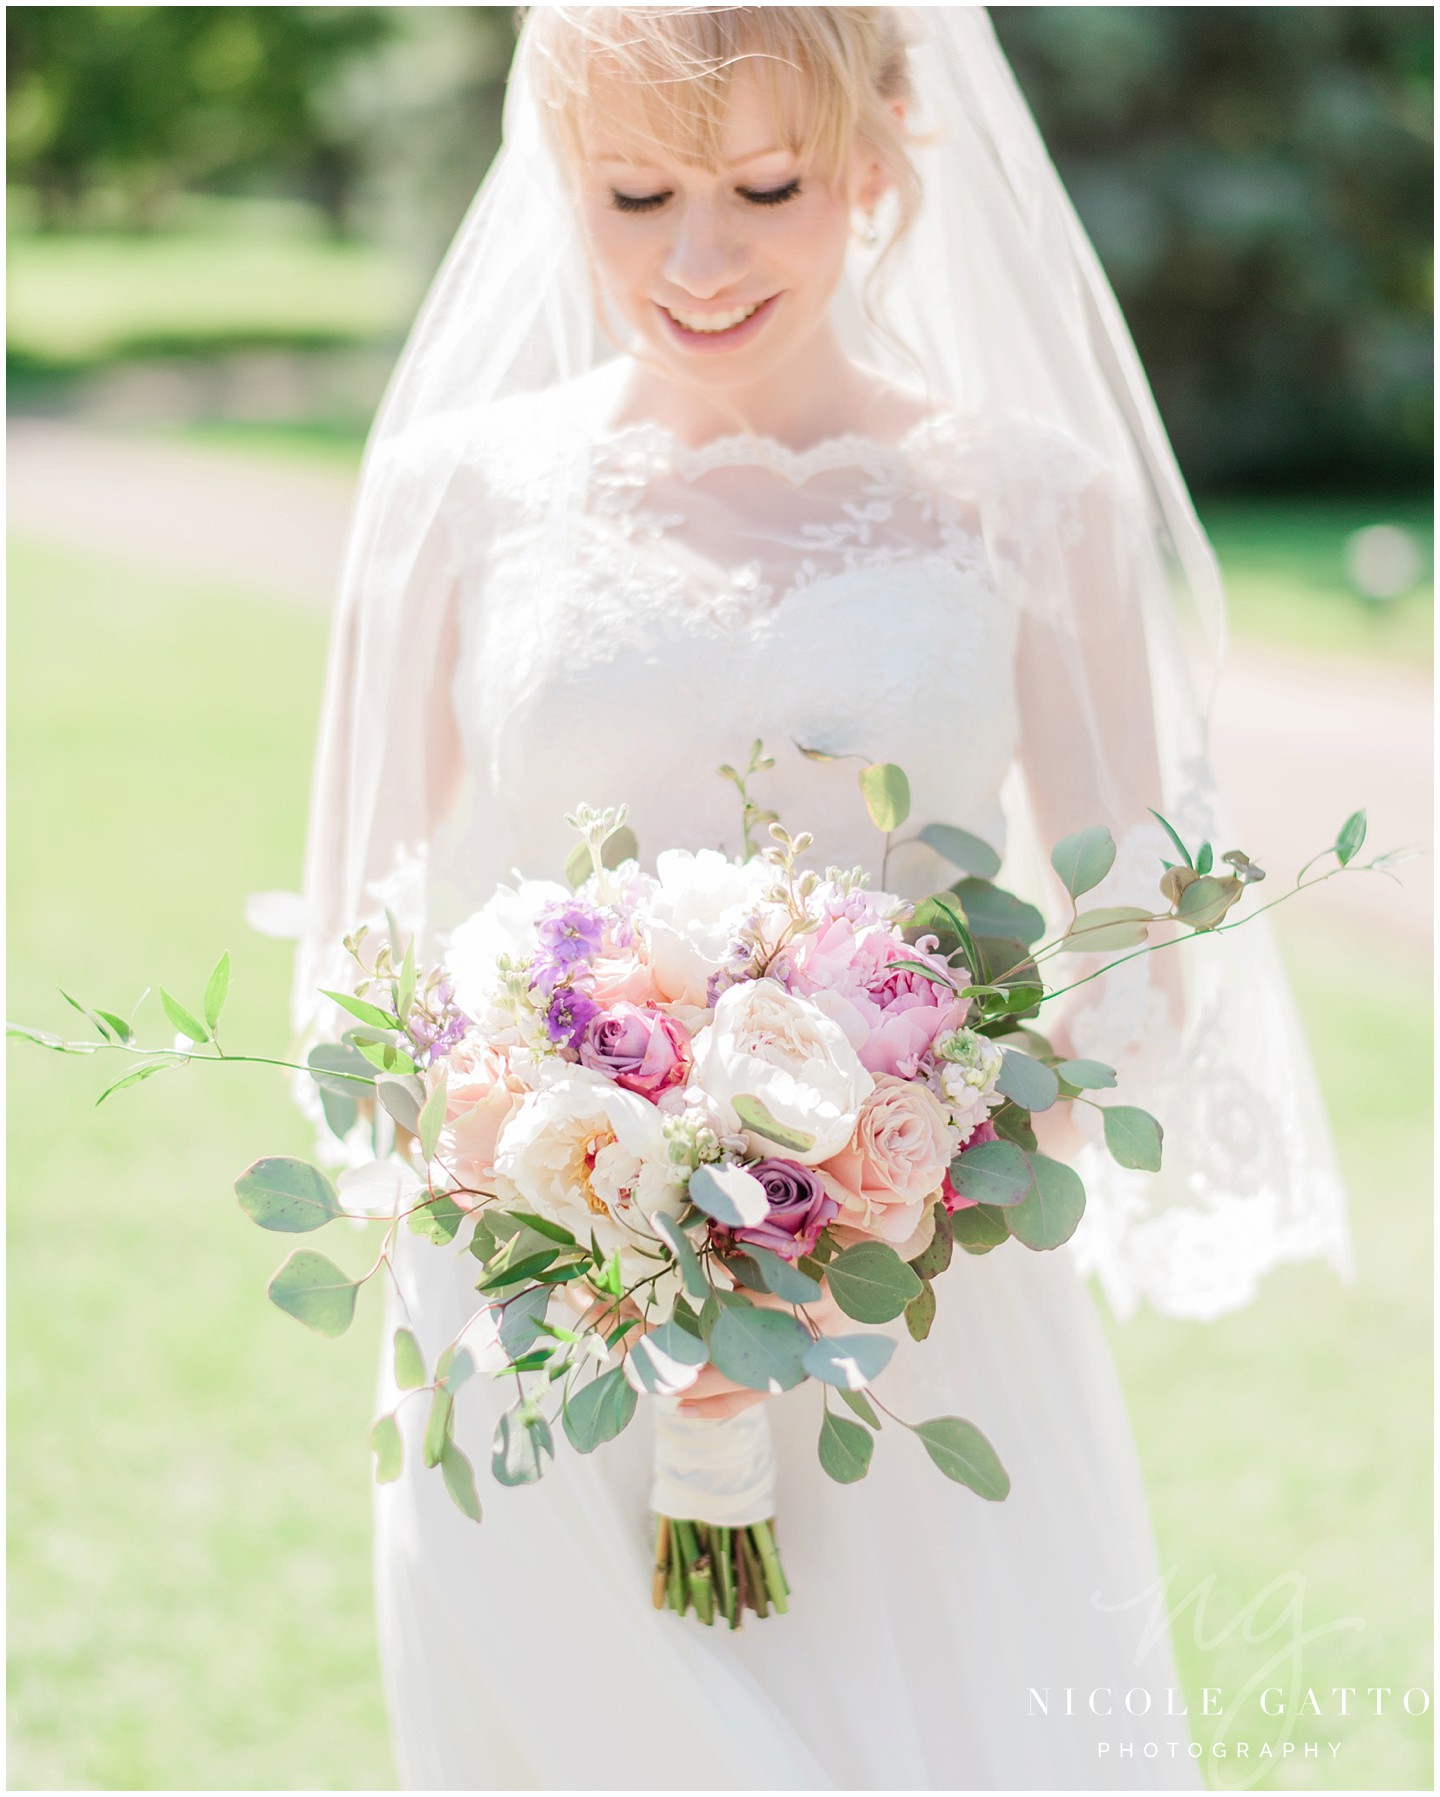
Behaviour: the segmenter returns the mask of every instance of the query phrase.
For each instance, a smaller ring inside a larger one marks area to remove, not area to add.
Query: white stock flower
[[[658,882],[642,912],[655,980],[666,999],[700,1007],[707,1006],[709,981],[727,959],[737,929],[775,874],[757,859],[738,865],[714,849],[693,853],[677,850],[661,851],[656,862]]]
[[[498,986],[497,963],[502,954],[516,960],[533,953],[535,920],[546,905],[571,898],[567,889],[554,881],[522,881],[517,888],[501,886],[485,906],[454,929],[445,956],[445,967],[452,984],[456,1004],[468,1017],[479,1020],[490,1010]]]
[[[815,1137],[812,1148],[794,1150],[747,1131],[750,1146],[761,1156],[780,1155],[803,1164],[819,1164],[841,1150],[851,1139],[859,1109],[875,1084],[840,1026],[813,1002],[791,994],[775,980],[742,981],[719,996],[712,1025],[695,1040],[693,1079],[716,1103],[729,1130],[744,1129],[733,1103],[741,1095],[757,1098],[775,1121]]]
[[[936,1045],[935,1052],[939,1062],[935,1085],[949,1110],[952,1122],[967,1137],[1004,1099],[994,1088],[1003,1062],[1002,1052],[994,1042],[972,1030],[963,1028],[953,1032]]]

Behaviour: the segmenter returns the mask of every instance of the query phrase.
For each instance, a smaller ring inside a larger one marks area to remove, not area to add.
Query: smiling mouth
[[[717,335],[737,328],[768,302],[760,301],[721,312],[699,313],[662,306],[668,317],[683,330],[699,335]]]

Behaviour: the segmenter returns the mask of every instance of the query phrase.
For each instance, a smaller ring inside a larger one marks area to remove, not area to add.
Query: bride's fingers
[[[766,1394],[738,1388],[729,1392],[704,1398],[691,1398],[688,1393],[680,1401],[679,1408],[684,1415],[723,1421],[763,1401]]]

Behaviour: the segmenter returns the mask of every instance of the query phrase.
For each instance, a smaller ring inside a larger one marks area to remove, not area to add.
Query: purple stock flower
[[[768,1249],[791,1262],[814,1250],[823,1226],[839,1213],[839,1202],[827,1193],[815,1169],[781,1158],[769,1158],[747,1168],[763,1185],[770,1208],[767,1218],[759,1224],[733,1229],[712,1228],[712,1234],[724,1242],[750,1244]]]
[[[578,1042],[591,1018],[599,1014],[600,1008],[588,994],[572,986],[562,985],[555,987],[546,1017],[546,1029],[551,1040],[557,1044],[573,1048]]]
[[[448,978],[443,978],[434,989],[411,1013],[407,1023],[407,1033],[418,1054],[427,1066],[443,1056],[464,1036],[471,1026],[471,1020],[455,1006],[453,986]]]
[[[603,945],[604,917],[591,906],[570,899],[547,905],[540,914],[536,928],[537,939],[543,951],[564,969],[595,957]]]

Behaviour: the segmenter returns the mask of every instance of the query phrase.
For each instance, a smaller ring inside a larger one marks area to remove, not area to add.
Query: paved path
[[[1374,846],[1424,845],[1426,854],[1402,868],[1403,888],[1376,876],[1337,881],[1301,903],[1314,916],[1377,932],[1409,954],[1428,956],[1433,918],[1433,766],[1431,686],[1424,673],[1374,662],[1355,664],[1246,646],[1233,650],[1214,726],[1215,760],[1243,846],[1279,874],[1298,867],[1360,802],[1369,805]],[[335,590],[354,484],[348,475],[327,469],[115,435],[53,421],[21,418],[8,427],[9,524],[17,533],[237,584],[299,603],[327,605]]]

